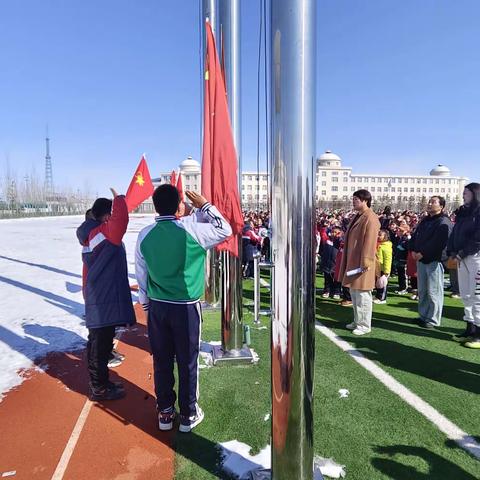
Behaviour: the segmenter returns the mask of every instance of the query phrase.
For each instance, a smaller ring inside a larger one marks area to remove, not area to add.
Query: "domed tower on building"
[[[451,172],[449,168],[446,166],[439,164],[429,172],[431,176],[447,177],[451,176]]]
[[[179,166],[180,172],[182,176],[182,181],[184,190],[192,191],[200,193],[201,189],[201,167],[199,162],[194,159],[189,155],[186,159],[181,162]]]
[[[325,167],[341,167],[341,158],[330,150],[326,150],[318,159],[318,166]]]

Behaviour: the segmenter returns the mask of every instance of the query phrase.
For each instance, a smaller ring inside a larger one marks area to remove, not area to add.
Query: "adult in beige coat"
[[[370,209],[371,203],[371,194],[366,190],[359,190],[353,194],[353,205],[356,215],[351,221],[346,233],[342,260],[339,273],[339,277],[342,281],[343,286],[348,287],[351,293],[354,316],[354,321],[346,326],[356,335],[363,335],[371,331],[372,306],[372,291],[375,286],[375,262],[378,234],[380,227],[380,223],[376,214]],[[358,273],[351,272],[356,270]]]

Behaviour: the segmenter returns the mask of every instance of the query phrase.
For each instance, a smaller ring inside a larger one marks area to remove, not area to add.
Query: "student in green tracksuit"
[[[139,235],[136,248],[136,275],[139,287],[139,300],[148,314],[148,333],[153,356],[155,389],[160,430],[172,430],[175,413],[176,394],[174,388],[174,356],[177,362],[179,381],[180,432],[188,432],[202,421],[204,415],[198,404],[198,361],[200,342],[201,320],[200,299],[204,292],[204,268],[206,251],[224,240],[232,234],[231,228],[217,209],[203,197],[193,192],[185,192],[196,210],[193,214],[176,218],[180,202],[179,193],[175,187],[165,184],[157,187],[152,197],[155,209],[159,216],[155,218],[155,223],[144,228]]]

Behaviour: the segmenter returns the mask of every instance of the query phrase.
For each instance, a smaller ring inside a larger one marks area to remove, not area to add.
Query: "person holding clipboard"
[[[380,223],[378,217],[370,208],[372,199],[370,192],[366,190],[358,190],[353,195],[352,202],[356,215],[351,221],[345,234],[344,247],[339,274],[343,286],[350,288],[354,317],[353,322],[345,326],[348,330],[352,330],[354,335],[361,335],[368,334],[371,330],[372,308],[372,291],[375,286],[375,261],[378,235],[380,228]]]

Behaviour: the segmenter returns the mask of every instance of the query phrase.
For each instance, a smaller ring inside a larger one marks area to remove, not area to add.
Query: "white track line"
[[[391,391],[396,394],[402,399],[425,417],[450,439],[454,441],[462,448],[467,451],[476,458],[480,460],[480,445],[473,437],[469,435],[430,405],[399,382],[372,361],[368,359],[359,351],[354,348],[347,342],[339,337],[331,330],[317,320],[315,328],[319,331],[341,349],[347,353],[358,363],[368,371]]]
[[[79,416],[69,439],[58,464],[54,473],[52,476],[52,480],[62,480],[67,468],[81,433],[83,429],[92,406],[93,402],[87,399]]]
[[[85,403],[74,427],[71,435],[67,443],[57,466],[50,480],[62,480],[78,441],[86,422],[91,409],[94,403],[87,398]],[[114,348],[117,348],[120,336],[114,341]]]

